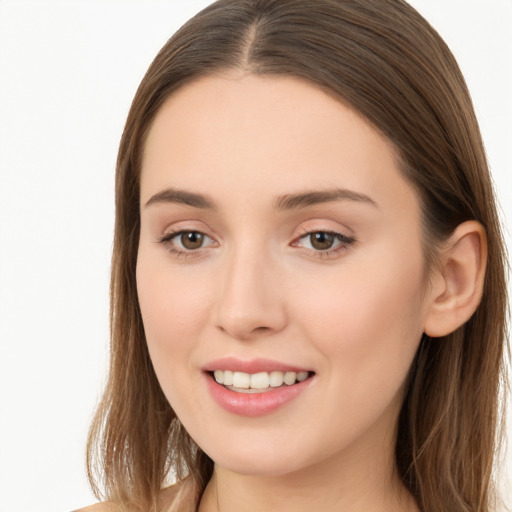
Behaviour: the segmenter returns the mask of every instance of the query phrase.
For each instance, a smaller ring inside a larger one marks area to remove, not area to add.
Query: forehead
[[[370,195],[380,195],[386,188],[394,189],[395,200],[400,199],[399,191],[403,189],[413,194],[400,172],[394,146],[355,111],[314,85],[293,77],[263,77],[239,73],[227,73],[222,75],[207,76],[185,86],[168,98],[157,114],[147,137],[142,164],[141,193],[143,201],[160,188],[172,186],[206,193],[234,191],[243,195],[292,193],[303,189],[345,187]]]

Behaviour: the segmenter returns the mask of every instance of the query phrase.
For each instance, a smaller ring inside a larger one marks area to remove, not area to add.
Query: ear
[[[443,247],[440,254],[440,264],[435,270],[428,296],[429,303],[425,320],[424,333],[431,337],[440,337],[449,334],[468,321],[475,311],[481,300],[483,289],[487,259],[487,240],[484,227],[478,221],[468,221],[459,225]]]

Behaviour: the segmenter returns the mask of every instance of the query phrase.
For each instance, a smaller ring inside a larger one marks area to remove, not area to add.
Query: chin
[[[308,457],[304,446],[299,446],[295,443],[272,443],[271,441],[262,439],[258,442],[252,443],[246,440],[223,444],[219,443],[215,444],[212,450],[204,450],[217,466],[231,472],[246,476],[275,477],[295,473],[320,461],[323,457],[316,451],[313,457]]]
[[[216,466],[237,474],[245,476],[266,477],[278,477],[297,472],[301,469],[301,464],[279,461],[274,459],[270,460],[259,460],[233,457],[229,458],[224,456],[219,461],[215,461]]]

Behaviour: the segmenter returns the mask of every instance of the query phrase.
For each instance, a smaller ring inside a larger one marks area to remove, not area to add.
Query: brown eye
[[[180,230],[166,235],[159,240],[159,243],[163,245],[171,254],[178,255],[184,255],[193,253],[197,255],[202,254],[202,249],[214,247],[218,247],[217,242],[206,234],[202,232],[194,230]]]
[[[299,240],[294,242],[291,246],[297,246],[302,247],[317,255],[333,257],[335,253],[337,254],[344,249],[348,249],[349,246],[355,242],[355,239],[338,232],[322,231],[312,231],[301,236]]]
[[[204,234],[199,232],[193,231],[189,231],[181,233],[180,238],[181,245],[188,250],[193,250],[201,248],[204,242],[205,236]]]
[[[331,248],[334,244],[336,238],[333,234],[325,232],[316,232],[308,235],[310,238],[310,242],[313,249],[320,250],[327,250]]]

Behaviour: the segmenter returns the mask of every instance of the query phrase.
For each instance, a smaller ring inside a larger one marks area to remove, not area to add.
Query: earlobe
[[[435,271],[434,280],[437,284],[431,288],[427,313],[425,320],[424,331],[429,337],[440,337],[449,334],[468,321],[478,306],[482,297],[487,259],[487,241],[484,227],[478,221],[467,221],[458,226],[441,251],[439,267]]]

